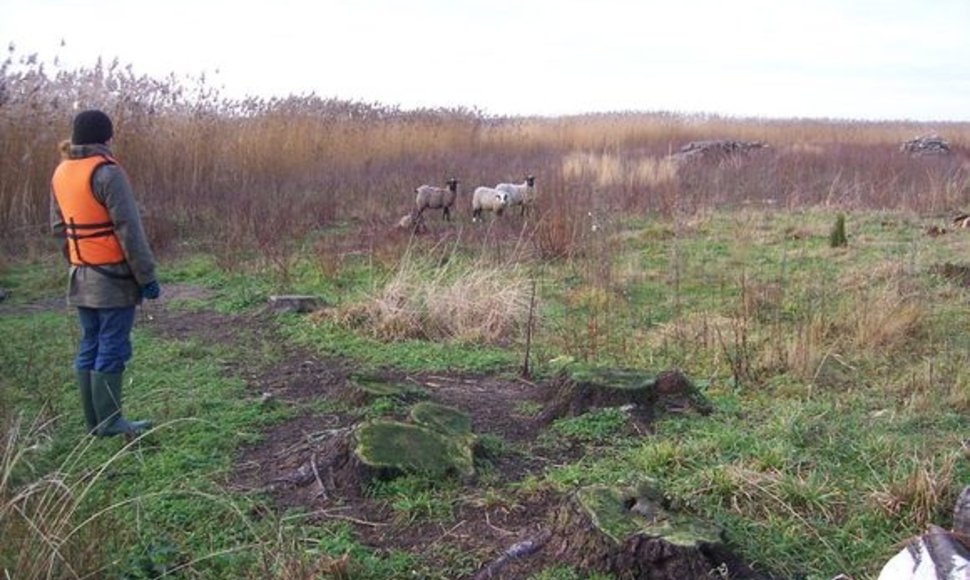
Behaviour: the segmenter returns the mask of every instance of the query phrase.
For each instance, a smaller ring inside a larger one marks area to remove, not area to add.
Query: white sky
[[[98,56],[132,65],[137,74],[196,76],[204,71],[225,96],[282,96],[305,93],[409,107],[476,106],[494,114],[562,114],[627,110],[715,113],[733,116],[970,121],[970,0],[474,0],[273,0],[170,0],[158,3],[136,0],[0,0],[0,44],[15,43],[17,54],[36,53],[47,62],[57,55],[67,68],[92,65]]]

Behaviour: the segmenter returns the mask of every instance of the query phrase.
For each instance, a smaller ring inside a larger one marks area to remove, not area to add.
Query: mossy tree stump
[[[415,404],[411,411],[412,423],[387,420],[379,420],[363,423],[354,429],[352,439],[353,460],[344,463],[364,481],[374,477],[386,479],[406,473],[424,475],[434,478],[455,475],[466,478],[474,475],[473,452],[475,437],[471,430],[470,418],[456,409],[429,402]]]
[[[476,440],[470,429],[470,421],[454,409],[428,403],[416,413],[426,424],[415,424],[389,420],[376,420],[363,423],[352,429],[340,429],[322,440],[309,461],[296,470],[287,480],[291,484],[303,486],[316,482],[321,489],[318,495],[326,498],[335,491],[346,497],[357,497],[368,482],[374,479],[389,479],[405,474],[415,474],[432,478],[454,476],[468,478],[474,475],[473,450]],[[443,425],[439,428],[428,427],[431,423]]]
[[[469,478],[474,472],[471,440],[443,433],[423,426],[393,421],[382,421],[364,423],[354,431],[354,454],[359,462],[380,477],[391,477],[404,473],[416,473],[436,478],[453,474]]]
[[[736,570],[734,559],[724,557],[727,553],[721,542],[721,531],[715,526],[665,509],[658,493],[646,486],[635,489],[592,486],[579,490],[569,497],[556,513],[553,525],[553,536],[545,550],[552,550],[555,558],[586,571],[609,572],[621,578],[661,580],[676,580],[726,577],[718,571],[727,571],[731,578],[746,576],[741,570]]]
[[[712,407],[681,371],[673,370],[664,372],[657,375],[634,369],[602,368],[578,368],[564,370],[555,383],[549,402],[540,417],[540,421],[549,422],[562,417],[580,415],[595,408],[631,406],[633,416],[643,421],[651,421],[657,413],[657,409],[680,411],[693,410],[707,414]]]

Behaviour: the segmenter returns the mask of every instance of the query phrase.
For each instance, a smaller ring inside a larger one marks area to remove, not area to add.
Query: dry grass
[[[91,478],[79,477],[74,471],[89,442],[80,443],[61,467],[41,477],[34,477],[33,459],[50,443],[49,424],[36,420],[30,424],[24,424],[21,418],[5,419],[2,446],[2,463],[0,467],[0,537],[5,539],[0,549],[0,560],[9,563],[9,568],[23,578],[82,577],[100,574],[104,551],[98,548],[98,537],[109,524],[111,507],[94,516],[84,520],[77,509],[91,485]],[[95,469],[94,480],[103,472]]]
[[[660,187],[675,182],[677,175],[677,163],[670,158],[645,156],[624,158],[613,154],[596,154],[588,152],[575,152],[565,156],[562,161],[562,176],[565,181],[590,180],[599,191],[617,186],[632,187],[643,189]]]
[[[775,285],[760,286],[742,294],[745,320],[753,319],[764,323],[759,329],[758,341],[761,345],[756,355],[757,367],[764,373],[787,372],[808,382],[822,385],[837,386],[846,381],[855,371],[853,362],[921,350],[930,307],[925,296],[918,293],[899,294],[902,272],[896,268],[873,267],[868,272],[866,284],[855,278],[848,284],[838,284],[841,290],[838,295],[828,293],[822,303],[791,323],[774,322],[784,297],[783,290]]]
[[[916,529],[925,529],[931,523],[937,521],[938,512],[945,506],[951,506],[954,498],[949,496],[954,483],[953,476],[957,455],[947,455],[941,462],[934,458],[912,458],[913,466],[907,475],[886,485],[883,489],[873,491],[870,495],[870,500],[888,516],[897,516],[904,513],[906,521],[911,522]]]
[[[515,265],[493,264],[484,259],[462,264],[458,259],[443,260],[445,264],[424,262],[410,253],[403,257],[397,270],[387,283],[362,300],[343,306],[332,315],[341,324],[383,341],[415,339],[482,344],[506,344],[518,337],[524,327],[529,307],[529,281],[523,270]]]
[[[144,77],[114,61],[72,71],[42,63],[37,56],[12,54],[0,70],[4,106],[0,107],[0,221],[7,224],[0,239],[8,252],[23,251],[23,240],[35,241],[46,229],[49,176],[58,159],[57,145],[68,133],[75,106],[104,108],[116,120],[115,152],[131,176],[154,242],[161,250],[189,237],[230,253],[234,249],[271,254],[278,265],[288,240],[304,236],[308,229],[349,222],[366,235],[382,232],[410,207],[413,187],[458,175],[466,188],[537,174],[545,213],[576,210],[580,217],[596,208],[636,215],[651,211],[691,213],[724,204],[768,200],[783,208],[816,205],[909,208],[920,211],[946,211],[965,203],[970,186],[970,172],[963,153],[970,144],[970,123],[934,126],[905,122],[764,121],[663,113],[622,113],[543,119],[493,118],[471,109],[404,110],[382,105],[324,99],[311,95],[269,99],[227,100],[203,77],[194,84]],[[691,140],[721,138],[766,141],[772,148],[738,163],[673,165],[665,158]],[[941,133],[958,152],[946,159],[911,159],[898,153],[898,144],[916,134]],[[574,235],[568,215],[548,221],[539,238],[543,255],[562,257]],[[458,214],[467,212],[467,195],[459,200]]]

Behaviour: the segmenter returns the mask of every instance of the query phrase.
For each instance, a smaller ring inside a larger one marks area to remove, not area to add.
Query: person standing
[[[135,435],[151,427],[150,421],[128,421],[122,414],[122,389],[125,366],[132,354],[130,335],[134,322],[135,308],[144,299],[157,299],[161,293],[155,274],[155,260],[146,237],[129,179],[108,148],[114,135],[111,118],[100,110],[85,110],[73,117],[71,142],[62,146],[62,160],[53,173],[50,217],[51,227],[55,235],[63,238],[65,257],[70,261],[67,303],[77,308],[81,330],[81,336],[74,367],[88,433],[100,436]]]

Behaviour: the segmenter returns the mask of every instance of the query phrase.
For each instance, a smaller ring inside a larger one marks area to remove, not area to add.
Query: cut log
[[[757,150],[768,148],[768,144],[758,141],[746,141],[724,139],[720,140],[707,140],[690,142],[681,147],[679,151],[669,157],[676,162],[682,162],[702,159],[707,160],[717,160],[744,155]]]

